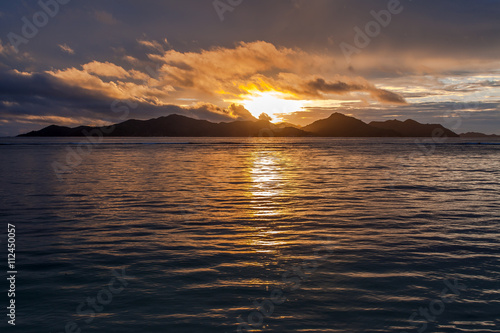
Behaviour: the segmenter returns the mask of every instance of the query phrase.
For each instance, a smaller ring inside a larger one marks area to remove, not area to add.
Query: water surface
[[[17,226],[17,332],[64,332],[66,325],[75,325],[83,332],[235,332],[253,323],[253,332],[418,332],[499,332],[500,150],[499,141],[449,140],[438,144],[410,139],[147,138],[105,139],[101,144],[90,144],[81,138],[16,138],[0,140],[1,221]],[[107,299],[110,281],[119,286],[113,271],[128,275],[121,290]],[[102,300],[93,309],[86,303],[89,297]],[[54,166],[64,167],[64,173],[54,173]],[[259,312],[255,306],[265,301],[266,307]],[[5,318],[0,326],[7,327]]]

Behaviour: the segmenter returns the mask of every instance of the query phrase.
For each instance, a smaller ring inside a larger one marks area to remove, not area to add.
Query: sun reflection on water
[[[248,192],[250,205],[248,207],[251,213],[252,218],[257,222],[252,228],[254,229],[254,237],[251,242],[257,252],[272,253],[276,253],[282,246],[287,244],[287,240],[283,236],[281,221],[292,213],[287,203],[290,199],[291,191],[288,189],[293,188],[293,178],[289,173],[291,161],[288,160],[283,152],[278,149],[264,149],[253,151],[249,156],[249,168],[247,169],[249,184]]]
[[[252,162],[249,172],[251,183],[250,193],[252,198],[251,202],[253,206],[254,214],[261,217],[278,215],[283,208],[281,205],[277,205],[275,201],[280,199],[283,195],[284,182],[286,181],[284,173],[283,162],[280,158],[280,153],[273,151],[257,151],[252,153],[251,158]]]

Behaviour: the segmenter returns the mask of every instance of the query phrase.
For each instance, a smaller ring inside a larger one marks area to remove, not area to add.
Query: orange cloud
[[[141,72],[134,70],[127,72],[122,67],[106,62],[105,64],[95,61],[82,66],[83,69],[69,68],[64,70],[50,71],[45,72],[61,80],[68,85],[83,88],[103,95],[113,99],[129,99],[156,105],[161,105],[165,104],[170,92],[174,91],[174,87],[167,85],[163,85],[158,81]],[[102,77],[109,78],[113,78],[118,80],[105,81]],[[141,83],[135,83],[138,79]],[[127,79],[130,81],[124,80],[119,79]]]
[[[378,88],[362,77],[355,78],[333,74],[331,69],[325,70],[328,64],[335,68],[335,60],[330,56],[310,53],[297,49],[278,47],[263,40],[250,43],[239,42],[234,48],[218,47],[197,52],[164,51],[159,54],[148,54],[150,60],[157,62],[157,72],[152,76],[136,69],[126,69],[113,63],[93,61],[83,65],[81,70],[76,68],[47,72],[68,84],[101,93],[112,98],[131,99],[156,105],[172,104],[180,100],[191,99],[195,101],[227,105],[225,101],[237,101],[254,92],[277,91],[297,99],[320,99],[353,94],[361,99],[365,99],[367,95],[380,103],[401,104],[406,103],[402,96],[394,92]],[[163,49],[161,44],[154,41],[138,41],[143,45],[159,51]],[[238,109],[233,107],[229,113],[239,117]],[[128,57],[127,62],[138,63],[136,58]],[[365,93],[364,97],[358,93]]]
[[[112,82],[107,83],[98,77],[93,75],[85,70],[79,70],[75,68],[69,68],[69,69],[53,71],[47,71],[46,73],[51,75],[61,80],[69,86],[73,86],[83,88],[91,91],[95,91],[103,95],[107,96],[111,98],[116,98],[120,99],[125,97],[124,93],[119,89],[116,83]]]
[[[338,78],[338,74],[333,76],[337,81],[329,83],[322,77],[326,64],[335,65],[334,59],[327,56],[307,53],[301,50],[285,48],[278,48],[272,44],[262,41],[248,43],[239,43],[235,48],[215,48],[198,52],[191,52],[183,53],[173,50],[165,52],[162,56],[158,55],[149,55],[152,59],[162,62],[161,72],[164,80],[174,86],[195,90],[214,95],[230,95],[237,97],[253,91],[270,91],[275,90],[286,93],[293,93],[299,98],[321,98],[326,94],[342,95],[352,92],[366,92],[375,99],[384,103],[392,103],[405,104],[404,98],[398,94],[377,88],[372,84],[361,78],[354,79],[347,77]],[[317,77],[316,81],[306,78]]]
[[[208,103],[198,103],[191,108],[186,108],[187,110],[191,109],[192,110],[196,110],[203,109],[214,114],[217,114],[234,119],[245,120],[256,120],[254,117],[243,105],[233,104],[226,108],[222,108],[216,105]]]
[[[154,40],[150,41],[146,40],[138,40],[138,42],[139,44],[152,49],[162,52],[162,53],[165,52],[163,46],[158,42]],[[166,38],[165,41],[166,45],[168,45],[168,42]]]
[[[65,52],[69,54],[75,54],[75,52],[71,47],[66,44],[58,44],[59,48],[64,52]]]
[[[118,78],[122,79],[128,77],[129,75],[126,70],[121,67],[111,63],[107,62],[101,63],[103,62],[93,61],[93,62],[85,64],[81,67],[88,73],[95,74],[99,76],[111,77]]]

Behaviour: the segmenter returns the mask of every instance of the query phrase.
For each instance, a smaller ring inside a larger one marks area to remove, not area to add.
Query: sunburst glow
[[[271,117],[273,121],[280,119],[280,114],[289,114],[293,112],[302,110],[305,103],[305,101],[290,99],[294,97],[280,92],[275,91],[271,92],[258,92],[243,96],[243,101],[241,102],[244,106],[254,117],[258,118],[263,113],[265,113]]]

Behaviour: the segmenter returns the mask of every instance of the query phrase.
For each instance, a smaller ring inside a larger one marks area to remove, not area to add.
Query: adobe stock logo
[[[243,0],[225,0],[225,2],[221,0],[214,0],[213,3],[212,3],[219,18],[221,22],[224,21],[225,17],[224,16],[225,12],[232,12],[238,6],[242,4]]]
[[[31,20],[24,16],[20,19],[23,23],[21,29],[21,35],[11,32],[6,36],[17,54],[19,51],[19,46],[22,44],[26,44],[38,34],[40,29],[46,26],[50,20],[50,18],[54,18],[58,14],[60,9],[60,5],[67,5],[72,0],[41,0],[37,2],[41,9],[32,16]]]
[[[392,16],[395,15],[400,14],[404,9],[399,0],[389,0],[387,6],[387,10],[380,10],[378,13],[374,10],[370,11],[370,15],[375,19],[365,24],[364,30],[357,26],[354,27],[355,34],[354,41],[354,46],[345,42],[343,42],[339,45],[348,63],[351,63],[351,57],[354,53],[359,54],[361,50],[369,46],[372,40],[380,35],[382,28],[388,27],[392,20]]]
[[[136,277],[128,275],[123,267],[120,272],[118,269],[112,270],[113,277],[109,280],[108,284],[101,289],[96,295],[95,297],[88,297],[76,307],[76,319],[66,322],[64,326],[64,330],[59,333],[82,333],[98,316],[98,314],[104,312],[105,308],[110,305],[114,298],[116,296],[123,292],[125,288],[129,285],[129,281]]]

